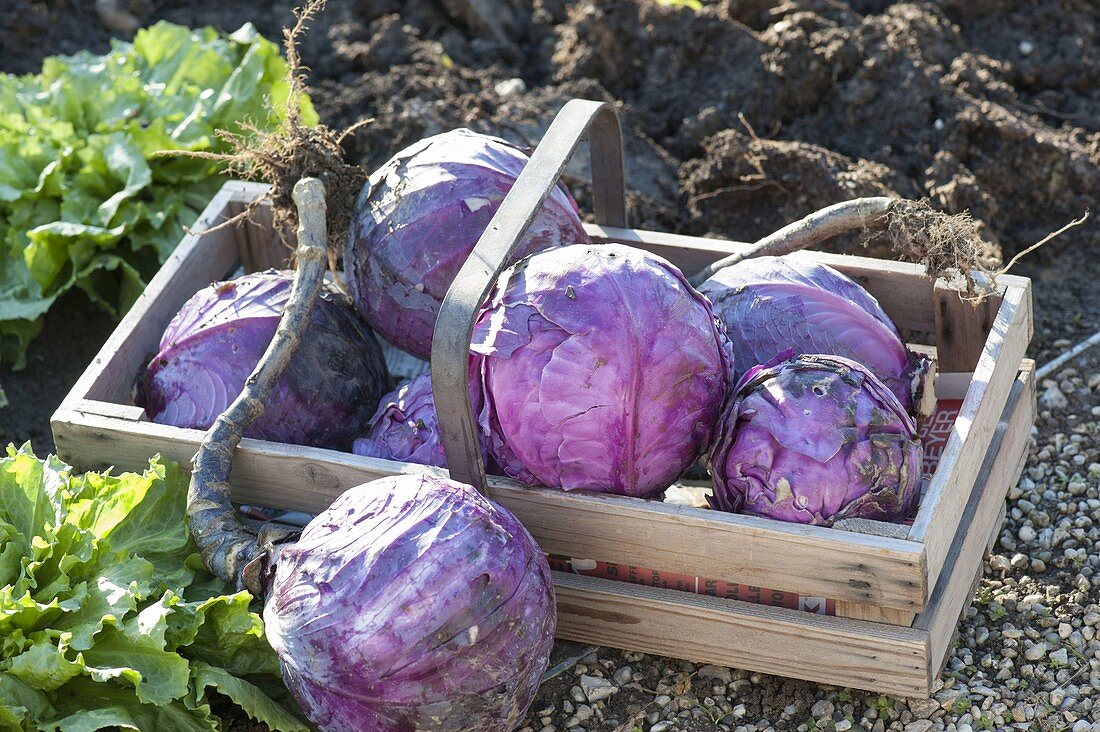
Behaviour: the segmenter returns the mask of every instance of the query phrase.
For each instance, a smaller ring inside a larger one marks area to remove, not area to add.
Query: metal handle
[[[607,103],[574,99],[562,108],[501,204],[447,292],[436,319],[431,354],[431,378],[435,405],[451,478],[471,485],[484,494],[487,486],[476,424],[468,394],[469,354],[474,324],[481,306],[571,158],[582,137],[588,131],[596,222],[604,226],[627,226],[621,126],[614,108]]]

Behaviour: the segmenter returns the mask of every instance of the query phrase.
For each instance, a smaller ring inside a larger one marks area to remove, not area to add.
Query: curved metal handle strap
[[[483,493],[487,487],[475,419],[469,397],[469,351],[475,319],[485,299],[563,171],[586,131],[589,135],[595,217],[601,225],[627,227],[621,129],[616,112],[608,103],[572,99],[560,111],[454,280],[442,304],[435,325],[431,356],[432,389],[451,479],[470,484]]]

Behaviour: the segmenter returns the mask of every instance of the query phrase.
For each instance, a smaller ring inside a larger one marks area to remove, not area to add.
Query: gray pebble
[[[580,676],[580,686],[584,695],[588,702],[596,702],[607,698],[615,694],[618,690],[612,683],[605,679],[587,675]]]
[[[697,672],[697,676],[702,679],[711,679],[723,684],[730,684],[733,680],[733,676],[732,671],[728,668],[708,664],[701,667]]]
[[[930,718],[932,714],[940,709],[940,703],[933,699],[909,699],[907,705],[915,717],[919,719],[926,719]]]
[[[1025,651],[1024,655],[1027,660],[1032,661],[1037,661],[1045,656],[1047,649],[1045,643],[1040,642],[1029,646]]]
[[[1066,408],[1069,404],[1069,400],[1056,384],[1051,384],[1043,393],[1039,399],[1042,406],[1054,410]]]
[[[502,99],[508,99],[521,96],[527,91],[526,83],[520,78],[512,78],[498,81],[493,89]]]

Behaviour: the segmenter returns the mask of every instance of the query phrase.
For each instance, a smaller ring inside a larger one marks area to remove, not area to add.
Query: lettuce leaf
[[[86,53],[46,59],[39,75],[0,75],[0,361],[23,365],[27,345],[38,335],[43,316],[62,293],[76,286],[117,317],[125,312],[222,182],[217,163],[204,159],[156,155],[165,149],[224,153],[227,144],[215,136],[215,129],[238,131],[245,120],[263,131],[277,125],[289,94],[280,48],[247,25],[227,37],[210,28],[194,30],[163,22],[138,31],[132,43],[114,41],[110,52],[102,56]],[[302,102],[303,121],[314,125],[317,114],[307,99]]]
[[[9,445],[0,463],[0,732],[30,730],[91,731],[110,728],[140,730],[219,730],[222,726],[206,698],[211,689],[271,730],[308,731],[278,679],[278,661],[267,642],[252,597],[217,580],[203,568],[185,525],[186,478],[176,465],[154,458],[144,473],[74,475],[69,467],[54,457],[38,460],[27,445],[19,449]]]

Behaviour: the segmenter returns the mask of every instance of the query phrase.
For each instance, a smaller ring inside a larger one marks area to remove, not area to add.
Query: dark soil
[[[114,321],[100,308],[91,303],[82,291],[74,290],[63,296],[47,314],[42,334],[30,347],[25,370],[13,373],[6,364],[0,368],[0,383],[10,403],[0,411],[0,447],[10,442],[21,444],[28,440],[41,456],[54,448],[49,422],[52,414],[94,357],[115,326]]]
[[[443,0],[333,0],[302,48],[314,100],[325,122],[337,130],[368,117],[376,120],[346,144],[349,159],[371,169],[418,138],[461,125],[534,145],[566,99],[581,97],[615,101],[624,122],[631,221],[636,226],[750,241],[822,206],[862,195],[921,197],[947,212],[969,211],[980,223],[991,255],[1011,255],[1081,214],[1100,199],[1100,9],[1095,0],[945,0],[899,4],[882,0],[717,0],[700,11],[654,0],[501,1],[515,14],[508,41],[448,15]],[[76,293],[54,307],[22,373],[0,372],[10,405],[0,411],[3,440],[31,439],[40,452],[50,448],[48,418],[112,327]],[[1036,339],[1031,352],[1042,363],[1100,328],[1100,228],[1094,218],[1032,255],[1014,271],[1034,278]],[[47,54],[106,49],[111,34],[98,23],[92,0],[9,0],[0,32],[0,71],[35,71]],[[146,23],[162,18],[189,25],[212,24],[230,32],[248,20],[273,39],[290,20],[293,1],[130,0]],[[568,171],[583,208],[587,208],[585,161],[579,159]],[[833,246],[851,252],[859,242],[842,240]]]

